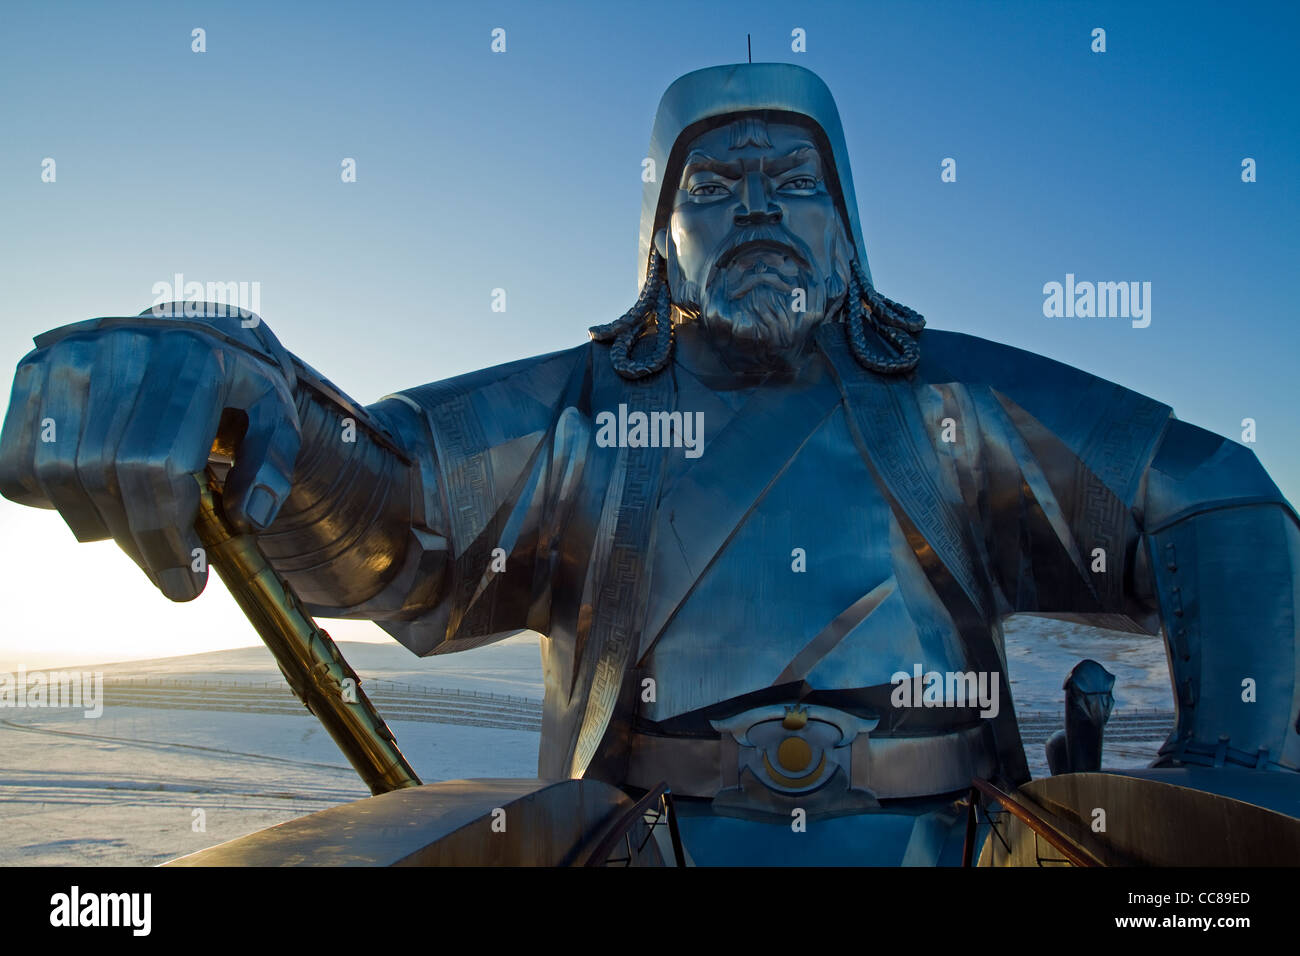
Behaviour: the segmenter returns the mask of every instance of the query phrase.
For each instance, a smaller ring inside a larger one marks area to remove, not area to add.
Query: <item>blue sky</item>
[[[634,300],[641,167],[658,98],[673,78],[696,68],[744,59],[750,33],[755,60],[798,62],[823,76],[840,106],[873,276],[880,291],[921,311],[933,326],[989,337],[1066,361],[1172,404],[1180,417],[1239,439],[1243,417],[1258,421],[1257,454],[1293,502],[1300,494],[1295,372],[1300,132],[1297,4],[879,3],[529,3],[496,4],[8,4],[0,16],[0,400],[6,407],[11,370],[41,330],[94,316],[138,312],[153,302],[153,284],[179,273],[196,280],[260,282],[262,315],[284,343],[363,403],[398,389],[581,342],[589,325],[616,317]],[[35,665],[64,653],[86,661],[246,645],[250,635],[224,594],[206,594],[195,607],[170,607],[111,544],[77,546],[59,517],[0,502],[0,571],[12,625],[0,634],[0,657]],[[1124,319],[1045,319],[1042,286],[1070,273],[1080,280],[1151,282],[1152,325],[1136,330]],[[357,160],[357,183],[339,181],[344,157]],[[1242,158],[1257,160],[1258,182],[1241,182]],[[957,160],[957,182],[940,182],[940,161]],[[506,29],[506,53],[490,52],[491,30]],[[339,625],[343,637],[378,634],[370,625]],[[207,53],[191,52],[192,28],[206,30]],[[793,28],[806,30],[807,53],[791,52]],[[507,290],[507,312],[491,311],[492,289]],[[43,158],[56,159],[57,182],[41,182]],[[1106,29],[1106,53],[1091,52],[1093,28]]]

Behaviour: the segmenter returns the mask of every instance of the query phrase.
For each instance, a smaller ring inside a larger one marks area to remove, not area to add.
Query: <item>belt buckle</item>
[[[721,734],[722,788],[714,799],[714,808],[739,812],[750,811],[765,815],[778,814],[788,819],[790,811],[800,807],[810,814],[856,812],[880,807],[874,795],[864,785],[869,764],[869,733],[879,724],[879,718],[861,718],[826,706],[793,704],[764,705],[710,724]]]

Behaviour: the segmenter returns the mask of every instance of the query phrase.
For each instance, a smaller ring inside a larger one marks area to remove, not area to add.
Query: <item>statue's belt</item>
[[[648,789],[665,780],[677,796],[713,798],[715,803],[772,811],[791,805],[827,804],[824,809],[877,806],[878,801],[952,793],[969,787],[973,776],[988,777],[996,767],[991,727],[985,722],[946,733],[922,736],[869,736],[879,720],[859,718],[831,708],[812,705],[804,707],[778,704],[754,709],[712,724],[721,734],[716,738],[682,737],[633,733],[627,784]]]

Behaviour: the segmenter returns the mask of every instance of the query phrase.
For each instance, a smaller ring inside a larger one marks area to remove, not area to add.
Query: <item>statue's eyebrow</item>
[[[732,180],[739,180],[744,174],[744,167],[740,161],[722,161],[700,150],[693,150],[686,158],[681,177],[683,183],[697,172],[712,172]],[[814,144],[807,142],[798,144],[785,155],[769,160],[765,158],[760,163],[765,173],[775,176],[812,161],[820,162],[820,153]]]
[[[712,172],[735,181],[743,176],[743,168],[740,162],[736,161],[729,162],[720,160],[700,150],[694,150],[687,156],[683,169],[681,179],[683,183],[697,172]]]
[[[778,175],[813,160],[818,161],[820,169],[820,152],[812,143],[801,143],[785,155],[763,163],[763,170],[769,175]]]

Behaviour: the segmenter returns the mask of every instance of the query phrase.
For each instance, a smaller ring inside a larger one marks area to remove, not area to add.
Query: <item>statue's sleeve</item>
[[[1150,576],[1142,543],[1142,507],[1146,474],[1172,418],[1169,407],[1082,371],[1026,353],[1017,353],[1018,368],[1005,370],[993,381],[970,386],[969,395],[978,417],[977,466],[979,528],[1000,605],[1004,611],[1063,617],[1121,630],[1155,633],[1160,624],[1147,580]]]
[[[1157,762],[1300,769],[1300,663],[1296,616],[1300,605],[1300,528],[1294,511],[1247,447],[1176,419],[1168,406],[1069,366],[1016,350],[987,346],[985,372],[971,372],[962,392],[978,417],[980,440],[970,454],[968,487],[976,487],[982,536],[1002,610],[1076,620],[1106,627],[1163,634],[1179,713],[1175,731]]]
[[[1143,509],[1143,537],[1168,648],[1178,716],[1174,737],[1162,750],[1158,762],[1300,770],[1300,642],[1297,634],[1300,606],[1300,530],[1295,513],[1249,449],[1235,442],[1176,420],[1166,432],[1147,475]]]
[[[539,543],[554,515],[556,475],[571,435],[557,425],[566,406],[582,388],[588,364],[587,346],[517,362],[399,392],[363,409],[346,451],[340,454],[336,436],[347,424],[338,409],[300,403],[305,448],[295,472],[295,487],[280,518],[258,542],[314,615],[373,620],[417,655],[469,649],[527,628],[545,630],[549,614],[546,570],[538,566]]]

